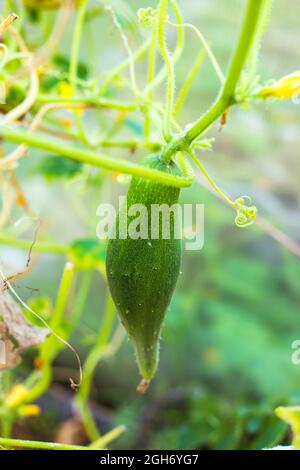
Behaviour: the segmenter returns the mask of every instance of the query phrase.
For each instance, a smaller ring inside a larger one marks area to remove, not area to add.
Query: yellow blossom
[[[7,406],[12,408],[20,404],[25,398],[28,392],[28,389],[22,384],[17,384],[12,388],[10,392],[6,398],[5,403]]]
[[[31,405],[25,405],[21,407],[20,406],[19,414],[22,416],[27,417],[32,416],[36,416],[40,415],[41,411],[40,407],[39,406],[34,404],[29,404]]]
[[[283,77],[279,80],[275,82],[271,85],[260,90],[259,95],[263,98],[268,98],[272,97],[282,99],[287,99],[291,98],[300,94],[300,70],[289,75]]]
[[[59,83],[57,87],[58,89],[58,93],[62,96],[66,98],[68,98],[72,96],[73,95],[73,91],[72,86],[68,83],[64,81],[63,81]]]

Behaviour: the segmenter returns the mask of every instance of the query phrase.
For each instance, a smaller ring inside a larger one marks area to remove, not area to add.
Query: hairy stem
[[[186,100],[187,96],[196,77],[204,61],[206,54],[205,48],[202,48],[196,58],[194,63],[188,74],[187,78],[179,92],[175,105],[174,114],[174,118],[179,113],[183,106]]]
[[[161,55],[165,63],[166,67],[168,80],[167,81],[167,87],[166,110],[164,115],[163,128],[163,136],[166,142],[170,142],[172,138],[171,125],[173,109],[174,105],[175,85],[175,75],[173,63],[167,47],[166,40],[165,24],[166,24],[168,8],[168,0],[160,0],[159,8],[158,21],[158,42],[160,50]]]
[[[103,168],[107,170],[144,177],[157,182],[175,187],[187,187],[192,184],[192,180],[188,178],[172,175],[153,169],[144,167],[134,163],[116,158],[112,158],[88,149],[67,145],[58,140],[50,139],[44,135],[36,133],[28,133],[27,131],[14,129],[9,127],[2,127],[0,133],[6,140],[11,142],[27,144],[28,146],[51,152],[59,157],[66,157],[84,163]]]

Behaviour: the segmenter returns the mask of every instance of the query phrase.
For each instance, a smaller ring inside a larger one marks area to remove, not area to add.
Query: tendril
[[[234,201],[223,192],[214,181],[209,174],[197,157],[195,153],[192,149],[188,149],[188,153],[192,159],[196,164],[203,174],[208,182],[214,189],[221,199],[222,199],[237,211],[236,212],[235,223],[237,227],[242,228],[248,227],[253,224],[257,216],[257,210],[256,206],[252,205],[252,199],[248,196],[242,196],[238,198]]]
[[[256,206],[253,206],[252,203],[251,198],[248,196],[244,196],[240,197],[234,201],[234,206],[237,210],[237,214],[235,219],[235,223],[238,227],[243,228],[247,227],[253,224],[256,218],[257,214],[257,210]]]

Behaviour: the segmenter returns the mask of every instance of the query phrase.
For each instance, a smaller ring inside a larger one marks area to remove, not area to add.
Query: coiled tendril
[[[251,199],[247,196],[242,196],[234,201],[234,206],[237,210],[237,214],[235,219],[235,223],[238,227],[242,228],[247,227],[253,224],[257,216],[257,211],[258,213],[256,206],[251,205],[252,203]],[[246,201],[248,201],[248,206],[246,202]]]

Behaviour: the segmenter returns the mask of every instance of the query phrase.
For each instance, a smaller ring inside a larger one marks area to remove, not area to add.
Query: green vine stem
[[[83,314],[85,304],[87,300],[91,285],[93,271],[88,270],[88,271],[82,273],[82,277],[78,286],[76,295],[74,305],[72,316],[70,320],[70,331],[74,331],[78,325],[82,312]]]
[[[181,56],[184,49],[185,41],[185,36],[183,28],[179,28],[178,32],[178,36],[176,48],[171,58],[174,67]],[[151,91],[158,87],[165,79],[167,75],[167,69],[165,65],[150,83],[149,82],[144,91],[145,95],[146,95]],[[181,12],[175,0],[172,0],[171,4],[176,18],[176,20],[179,26],[183,23]]]
[[[204,61],[206,56],[206,52],[203,47],[198,54],[193,65],[190,70],[187,77],[178,94],[175,105],[174,112],[174,118],[178,115],[184,104],[186,100],[187,96],[196,77]]]
[[[70,63],[70,68],[69,72],[71,85],[73,94],[76,92],[76,88],[78,71],[79,56],[80,50],[81,40],[84,23],[85,18],[87,10],[88,0],[81,0],[76,18],[73,36],[71,52]],[[89,140],[85,132],[84,126],[78,111],[74,110],[75,118],[81,141],[84,143],[88,144]]]
[[[155,152],[160,150],[162,148],[162,144],[160,142],[156,141],[146,140],[147,141],[135,139],[137,140],[132,139],[134,140],[119,140],[121,141],[113,140],[101,140],[99,143],[99,147],[108,148],[125,148],[135,151],[133,150],[140,149],[144,149]]]
[[[39,253],[53,254],[62,255],[68,255],[69,247],[65,246],[55,243],[43,241],[36,242],[33,246],[31,241],[16,239],[10,236],[6,235],[2,233],[0,236],[0,244],[8,245],[16,248],[28,251],[32,246],[32,251]]]
[[[150,49],[149,48],[148,65],[148,83],[152,82],[155,76],[156,66],[156,56],[157,42],[158,36],[156,27],[153,28]],[[150,116],[149,111],[145,115],[144,130],[144,134],[147,141],[150,137],[151,127],[151,121]],[[151,89],[147,94],[146,98],[148,102],[152,99],[153,93]]]
[[[67,108],[68,103],[77,104],[82,104],[88,106],[92,106],[106,109],[110,109],[124,111],[134,111],[138,109],[138,105],[133,102],[122,102],[102,97],[86,96],[79,96],[75,95],[67,98],[59,95],[52,95],[38,94],[37,100],[40,104],[59,103],[66,103]]]
[[[132,60],[136,61],[144,57],[151,43],[151,37],[150,39],[148,38],[137,51],[134,52],[132,57],[126,59],[122,62],[116,67],[112,70],[109,73],[104,82],[101,86],[99,92],[100,96],[101,95],[105,94],[109,86],[111,86],[112,81],[117,77],[129,67]]]
[[[36,441],[31,441],[18,439],[14,439],[0,438],[0,445],[6,448],[24,448],[29,449],[52,450],[90,450],[88,447],[72,445],[56,443]]]
[[[75,268],[73,264],[68,261],[65,265],[63,273],[57,295],[56,303],[55,308],[52,314],[50,326],[54,331],[58,329],[61,324],[63,319],[63,315],[65,311],[69,295],[74,276]],[[49,345],[42,347],[48,355],[48,349]],[[57,341],[56,337],[54,341]]]
[[[232,105],[236,103],[235,95],[236,87],[239,81],[242,72],[256,39],[256,34],[261,20],[261,16],[265,13],[265,4],[270,0],[248,0],[243,23],[236,49],[232,58],[224,85],[218,98],[214,105],[201,117],[192,125],[187,126],[187,130],[181,135],[174,137],[163,153],[163,158],[167,159],[171,159],[173,154],[180,150],[187,150],[193,141],[198,137],[219,117]]]
[[[73,93],[76,89],[77,77],[79,56],[81,40],[83,26],[85,18],[88,0],[81,0],[78,10],[73,36],[71,53],[70,62],[70,71],[69,69],[70,81],[73,89]]]
[[[94,373],[97,365],[101,359],[110,338],[115,319],[115,308],[112,300],[109,294],[99,334],[98,340],[90,352],[85,362],[83,369],[83,382],[79,390],[77,397],[77,406],[89,437],[93,440],[99,438],[99,432],[91,412],[88,408],[88,401],[92,384]]]
[[[266,29],[268,20],[270,16],[273,3],[273,0],[265,0],[265,1],[260,17],[260,19],[257,25],[257,29],[255,39],[251,53],[248,68],[247,75],[249,75],[249,79],[253,79],[255,76],[259,51],[262,39]]]
[[[62,346],[58,339],[50,336],[40,347],[40,357],[42,361],[42,365],[41,369],[38,373],[34,372],[34,375],[37,379],[33,386],[28,388],[28,389],[22,400],[16,404],[16,410],[21,405],[25,403],[30,403],[34,401],[42,395],[46,391],[50,384],[52,379],[52,363],[57,353]],[[64,313],[69,296],[74,273],[74,267],[69,261],[65,265],[64,271],[60,283],[56,303],[52,316],[50,324],[51,329],[56,330],[61,323],[63,313]],[[32,377],[28,377],[27,382],[30,383]],[[68,336],[68,332],[64,332],[63,336]]]
[[[94,442],[90,444],[88,448],[89,450],[102,449],[106,449],[106,448],[111,442],[117,438],[126,430],[125,426],[120,425],[115,428],[107,433],[103,436],[98,439]]]
[[[161,171],[149,168],[123,160],[109,157],[88,149],[79,148],[67,145],[58,140],[50,139],[43,135],[36,133],[29,133],[23,130],[19,130],[3,126],[0,131],[0,134],[8,141],[26,144],[31,147],[38,148],[57,155],[59,157],[66,157],[84,163],[103,168],[107,170],[133,175],[140,176],[164,184],[176,187],[188,187],[194,182],[190,178],[170,175]]]
[[[209,58],[218,78],[221,84],[224,84],[225,80],[225,78],[218,62],[210,47],[205,38],[197,27],[190,23],[176,24],[169,21],[168,20],[167,24],[176,28],[188,28],[195,32],[202,44]]]
[[[107,446],[109,444],[121,435],[125,430],[125,426],[118,426],[107,433],[87,447],[83,446],[66,444],[48,442],[36,441],[32,441],[17,439],[0,438],[0,445],[5,448],[21,448],[25,449],[48,450],[104,450]]]
[[[140,93],[137,81],[135,66],[134,54],[133,53],[127,36],[114,10],[111,6],[106,6],[106,10],[111,16],[114,24],[120,35],[126,52],[129,60],[129,73],[130,77],[131,87],[135,96],[136,101],[139,103],[140,101]]]
[[[167,89],[166,110],[164,115],[163,126],[163,137],[168,144],[172,138],[171,125],[174,105],[175,87],[175,73],[173,63],[167,47],[166,40],[166,36],[165,27],[167,18],[168,6],[168,0],[160,0],[158,12],[158,42],[160,50],[161,55],[165,63],[166,67],[168,80],[167,81]]]

